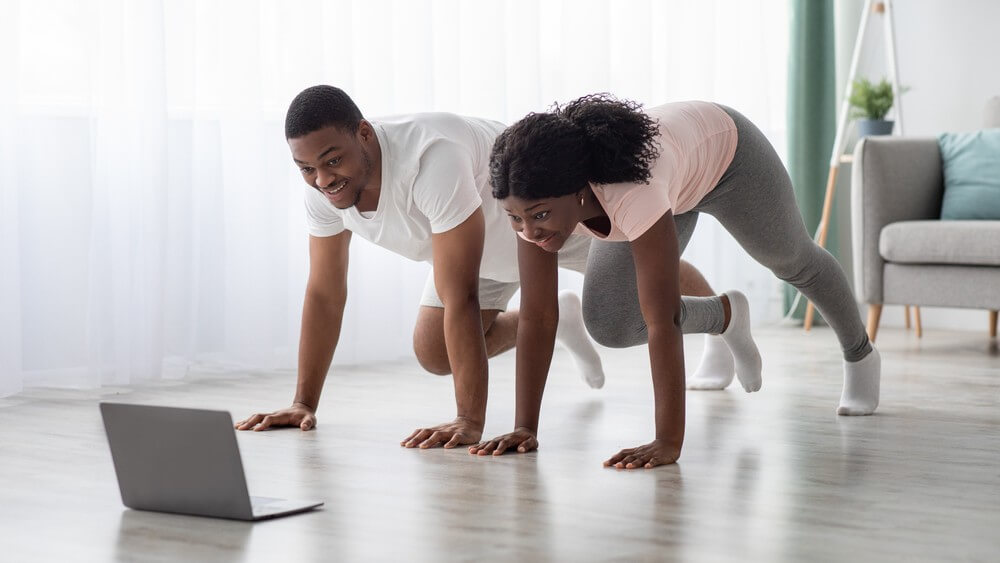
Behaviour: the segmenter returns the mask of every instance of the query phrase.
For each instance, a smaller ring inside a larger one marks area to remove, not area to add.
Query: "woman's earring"
[[[581,196],[580,200],[580,204],[582,208],[585,204],[585,200],[584,196]]]

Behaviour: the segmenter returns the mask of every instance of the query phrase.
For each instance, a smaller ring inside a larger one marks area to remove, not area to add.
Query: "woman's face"
[[[583,208],[580,203],[580,196],[576,194],[550,198],[527,200],[511,195],[500,202],[508,214],[512,228],[524,239],[549,252],[558,252],[581,220]]]

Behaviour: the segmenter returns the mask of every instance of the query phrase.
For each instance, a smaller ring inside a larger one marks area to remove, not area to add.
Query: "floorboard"
[[[538,453],[479,459],[460,450],[406,450],[397,445],[413,428],[443,421],[453,414],[451,379],[424,374],[414,361],[339,369],[328,378],[316,432],[289,430],[237,435],[252,495],[325,499],[320,511],[255,524],[133,511],[122,506],[97,407],[100,400],[225,409],[235,417],[288,404],[294,385],[293,373],[196,373],[184,380],[90,390],[33,389],[0,402],[0,558],[5,561],[142,561],[389,560],[690,560],[694,561],[997,560],[1000,546],[1000,356],[984,332],[928,332],[918,341],[912,331],[885,329],[878,336],[884,364],[881,405],[875,417],[836,417],[842,367],[835,340],[828,329],[770,328],[756,331],[765,362],[763,391],[748,396],[735,385],[723,392],[688,392],[687,442],[679,464],[654,470],[628,472],[602,468],[601,461],[623,448],[651,439],[653,407],[646,349],[602,350],[608,374],[605,389],[590,390],[576,377],[569,356],[557,351],[544,404]],[[509,430],[513,411],[513,354],[493,359],[487,435]],[[688,366],[696,365],[702,340],[688,339]]]

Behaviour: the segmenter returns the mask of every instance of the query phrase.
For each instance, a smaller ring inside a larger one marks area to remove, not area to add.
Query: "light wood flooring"
[[[446,421],[453,413],[451,379],[424,374],[413,361],[338,369],[328,378],[317,431],[287,430],[237,435],[252,495],[325,499],[322,510],[255,524],[133,511],[122,506],[96,403],[103,400],[224,409],[237,416],[287,405],[293,390],[293,373],[201,373],[185,380],[87,391],[36,389],[0,401],[0,561],[583,561],[614,560],[751,561],[999,561],[1000,550],[1000,357],[984,332],[926,332],[922,340],[900,329],[885,329],[878,335],[883,364],[881,405],[875,417],[836,417],[842,364],[830,329],[771,328],[755,331],[764,355],[763,391],[748,396],[735,385],[723,392],[688,392],[687,442],[679,464],[648,471],[627,472],[603,468],[600,462],[623,447],[639,445],[652,437],[652,402],[645,349],[603,350],[608,384],[595,392],[578,380],[568,356],[558,351],[547,391],[537,453],[493,458],[472,457],[463,450],[405,450],[397,443],[415,427]],[[513,413],[513,354],[493,360],[487,435],[508,431]],[[701,338],[686,341],[689,369],[698,363]]]

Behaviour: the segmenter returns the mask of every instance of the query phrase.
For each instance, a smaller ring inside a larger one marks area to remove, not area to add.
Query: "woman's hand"
[[[515,450],[519,453],[525,453],[537,449],[538,443],[535,433],[526,428],[517,428],[512,432],[498,437],[491,440],[482,442],[469,448],[470,454],[477,455],[487,455],[491,454],[495,456],[501,455],[508,450]]]
[[[613,466],[620,469],[635,469],[642,468],[649,469],[661,465],[675,463],[679,457],[681,449],[680,444],[670,444],[663,440],[655,440],[651,443],[634,448],[624,449],[603,463],[605,467]]]

